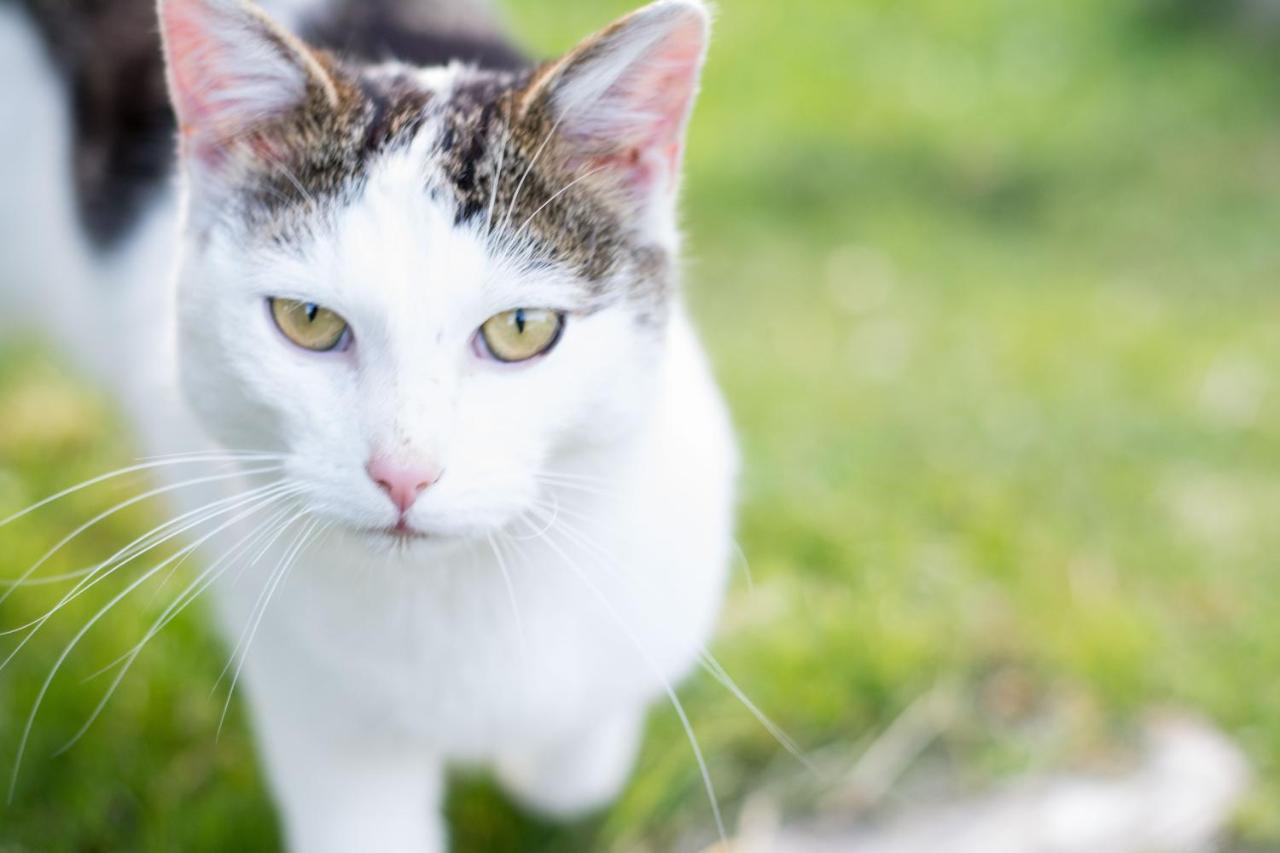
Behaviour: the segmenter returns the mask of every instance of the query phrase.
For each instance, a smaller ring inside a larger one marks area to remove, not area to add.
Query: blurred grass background
[[[1280,104],[1280,5],[1260,0],[809,0],[805,4],[723,0],[688,160],[689,295],[740,426],[746,459],[740,539],[755,583],[740,573],[714,649],[748,694],[824,766],[844,767],[918,698],[948,684],[964,709],[920,759],[965,791],[1032,768],[1105,762],[1150,707],[1192,707],[1224,727],[1247,751],[1258,778],[1233,830],[1239,847],[1280,848],[1280,587],[1273,579],[1280,550]],[[214,742],[221,697],[209,694],[226,656],[196,612],[154,643],[89,737],[64,756],[49,756],[90,714],[106,683],[80,679],[131,646],[155,613],[140,605],[113,614],[49,695],[13,804],[0,810],[0,850],[270,850],[278,839],[240,713]],[[478,778],[461,778],[450,801],[458,850],[665,849],[710,827],[710,814],[689,748],[670,709],[657,710],[634,784],[611,812],[571,827],[551,827],[519,814]],[[135,457],[105,402],[25,345],[10,342],[0,360],[0,515]],[[819,789],[719,684],[699,675],[681,689],[731,820],[751,791]],[[0,532],[0,575],[13,576],[75,526],[131,492],[124,485],[79,495]],[[87,606],[56,624],[0,675],[0,762],[7,770],[30,700]],[[558,51],[630,7],[619,0],[512,0],[515,30],[543,53]],[[90,564],[157,521],[156,510],[138,507],[93,530],[52,564],[59,570]],[[23,593],[0,605],[4,626],[37,616],[49,596]]]

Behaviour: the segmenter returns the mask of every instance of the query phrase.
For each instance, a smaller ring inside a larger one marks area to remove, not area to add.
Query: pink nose
[[[407,512],[421,493],[439,480],[442,472],[437,468],[425,464],[400,462],[386,457],[376,457],[370,461],[366,467],[367,473],[374,483],[386,492],[401,513]]]

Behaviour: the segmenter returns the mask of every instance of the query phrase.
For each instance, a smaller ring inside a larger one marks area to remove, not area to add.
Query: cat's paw
[[[578,737],[523,753],[503,756],[496,762],[495,771],[499,782],[517,800],[535,811],[556,818],[574,817],[605,807],[620,793],[630,776],[642,735],[643,713],[636,712],[621,715],[584,732]]]

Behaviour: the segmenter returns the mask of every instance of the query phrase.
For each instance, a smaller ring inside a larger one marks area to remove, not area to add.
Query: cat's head
[[[707,40],[708,13],[698,0],[662,0],[615,23],[562,58],[520,74],[486,72],[463,66],[423,69],[396,64],[363,67],[312,49],[242,0],[161,0],[160,13],[185,178],[185,232],[179,284],[179,347],[184,391],[212,434],[228,448],[281,451],[312,510],[352,528],[445,537],[480,534],[509,523],[534,505],[543,486],[574,455],[613,445],[642,424],[655,402],[674,290],[675,202],[683,139]]]

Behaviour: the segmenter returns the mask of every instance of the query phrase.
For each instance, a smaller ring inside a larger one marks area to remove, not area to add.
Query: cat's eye
[[[270,298],[269,305],[273,319],[280,332],[293,343],[305,349],[316,352],[326,352],[343,348],[350,340],[349,326],[341,316],[330,310],[310,302],[279,298]]]
[[[559,340],[564,324],[563,314],[549,310],[520,308],[498,314],[485,321],[479,331],[479,338],[486,353],[499,361],[509,363],[526,361],[550,351]]]

